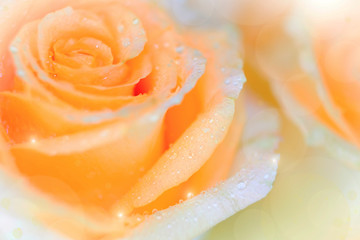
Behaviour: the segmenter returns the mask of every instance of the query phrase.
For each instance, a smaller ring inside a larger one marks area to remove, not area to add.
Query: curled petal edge
[[[267,122],[264,126],[263,118],[256,121],[247,122],[247,129],[260,129],[263,131],[250,131],[243,139],[243,145],[236,157],[235,164],[234,175],[224,182],[197,196],[182,203],[159,212],[152,215],[140,225],[126,238],[116,238],[121,240],[164,239],[171,239],[176,240],[194,238],[205,232],[215,225],[226,219],[241,210],[265,197],[270,192],[273,183],[275,179],[279,160],[279,155],[275,153],[279,140],[278,132],[279,130],[279,120],[278,111],[271,109],[263,109],[264,107],[256,106],[267,115]],[[109,240],[113,238],[105,238],[102,240]]]

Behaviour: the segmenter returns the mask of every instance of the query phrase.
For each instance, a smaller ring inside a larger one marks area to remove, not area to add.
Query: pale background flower
[[[340,0],[318,0],[290,1],[282,0],[262,1],[228,0],[197,1],[187,1],[187,6],[200,10],[202,18],[192,18],[192,25],[201,24],[206,20],[214,18],[236,23],[244,31],[246,60],[245,67],[249,87],[256,91],[259,96],[283,111],[282,140],[280,146],[281,160],[279,164],[278,176],[273,189],[267,197],[220,224],[204,235],[203,239],[289,240],[318,239],[329,240],[354,240],[360,238],[360,173],[358,168],[359,150],[350,143],[339,138],[326,127],[314,120],[312,116],[319,106],[314,102],[309,111],[288,102],[290,96],[284,97],[281,84],[278,85],[278,91],[273,92],[274,87],[269,85],[273,78],[286,77],[280,80],[284,84],[288,81],[303,81],[310,76],[315,79],[320,77],[317,72],[316,60],[314,59],[307,30],[313,25],[326,23],[330,17],[343,12],[345,2]],[[296,41],[280,36],[277,26],[282,26],[281,31],[286,32]],[[292,71],[295,67],[302,70],[297,72]],[[186,2],[173,0],[177,4]],[[318,93],[309,91],[309,95]],[[275,74],[282,71],[283,75]],[[346,2],[352,6],[350,1]]]

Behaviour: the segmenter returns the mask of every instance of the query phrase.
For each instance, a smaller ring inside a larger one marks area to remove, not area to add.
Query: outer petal
[[[277,136],[278,130],[278,120],[277,111],[266,109],[248,101],[249,111],[250,116],[262,112],[268,121],[264,122],[262,118],[248,123],[243,138],[243,146],[236,159],[239,168],[237,173],[226,181],[211,189],[183,203],[162,211],[157,212],[151,216],[132,233],[127,239],[141,240],[142,239],[189,239],[193,238],[207,230],[211,227],[253,203],[266,196],[271,189],[276,174],[278,159],[278,155],[273,154],[279,140]]]

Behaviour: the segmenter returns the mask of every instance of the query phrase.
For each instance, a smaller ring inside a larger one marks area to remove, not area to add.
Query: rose
[[[145,238],[157,237],[174,239],[191,238],[267,194],[275,177],[276,163],[273,153],[274,144],[263,144],[264,140],[275,142],[276,122],[273,111],[262,113],[269,121],[264,127],[262,121],[252,121],[243,135],[243,156],[237,153],[244,115],[242,102],[238,95],[244,81],[236,45],[230,42],[225,28],[196,30],[181,29],[156,4],[145,1],[33,1],[1,2],[1,66],[1,90],[0,97],[1,137],[0,141],[2,170],[0,181],[3,185],[1,198],[6,210],[0,220],[7,223],[4,233],[11,227],[15,236],[23,234],[34,238],[48,234],[46,238],[53,239],[57,233],[44,231],[44,226],[75,239],[96,239],[128,236],[137,225],[132,237]],[[219,186],[213,187],[227,177],[235,158],[240,162],[241,172]],[[193,198],[175,207],[169,207],[186,198]],[[14,227],[17,222],[21,222],[22,228]],[[155,209],[162,210],[147,217]],[[16,207],[12,208],[10,202],[16,202]],[[31,219],[41,226],[33,225]],[[18,183],[14,179],[25,179]]]
[[[348,81],[344,81],[344,70],[348,70],[356,55],[356,42],[352,36],[357,35],[358,15],[359,8],[354,4],[347,5],[346,1],[295,1],[296,5],[287,11],[269,19],[267,17],[279,9],[270,7],[267,14],[259,14],[259,7],[246,13],[254,19],[267,20],[257,24],[250,20],[235,19],[244,34],[245,62],[244,70],[248,80],[247,84],[263,98],[282,108],[286,117],[282,134],[283,138],[280,147],[281,161],[275,186],[266,198],[219,225],[208,234],[210,239],[359,239],[359,216],[358,212],[360,188],[358,167],[360,155],[354,138],[348,138],[339,129],[349,128],[348,133],[353,135],[357,133],[346,121],[339,121],[339,116],[344,117],[351,112],[346,106],[335,102],[339,96],[344,97],[340,101],[351,100],[339,90],[346,87]],[[327,77],[338,76],[337,83],[339,88],[332,91],[327,87],[324,72],[329,72]],[[232,12],[238,13],[247,8],[239,9],[230,5]],[[355,14],[341,12],[345,5]],[[216,1],[221,6],[225,1]],[[345,44],[346,48],[339,48]],[[357,167],[353,169],[348,165]]]
[[[352,166],[358,168],[359,164],[359,143],[357,131],[358,114],[354,102],[357,90],[356,83],[349,73],[354,63],[353,59],[357,52],[352,50],[356,35],[355,26],[344,23],[343,19],[353,19],[351,12],[358,8],[355,4],[345,1],[335,1],[330,4],[323,2],[314,3],[310,1],[298,2],[282,16],[274,19],[263,25],[252,27],[243,27],[247,60],[253,68],[264,75],[278,100],[289,116],[300,126],[310,145],[315,146],[322,146],[334,156]]]
[[[318,65],[319,71],[322,77],[322,83],[332,101],[333,108],[338,110],[339,118],[331,116],[337,127],[337,132],[346,139],[360,148],[360,136],[359,132],[360,128],[360,112],[356,103],[358,99],[360,91],[360,86],[357,80],[358,58],[359,54],[358,45],[360,42],[360,36],[357,25],[360,20],[355,12],[359,9],[360,5],[357,3],[349,3],[349,1],[344,1],[339,7],[337,13],[330,16],[326,15],[326,21],[321,21],[311,29],[311,36],[313,40],[314,52]],[[348,22],[342,21],[345,17],[352,20]]]

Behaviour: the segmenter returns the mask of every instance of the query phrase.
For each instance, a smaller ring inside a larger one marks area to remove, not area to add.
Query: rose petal
[[[166,190],[183,182],[201,168],[201,167],[210,157],[220,141],[222,141],[229,126],[233,118],[234,110],[234,103],[231,99],[226,99],[218,103],[214,103],[213,107],[205,113],[200,116],[187,130],[183,135],[156,163],[137,183],[123,199],[119,203],[121,211],[130,211],[127,209],[122,209],[124,203],[126,208],[139,207],[146,205],[155,199]],[[202,150],[199,149],[199,146],[203,146]],[[211,118],[215,121],[211,124]],[[221,130],[225,127],[225,131]],[[157,184],[152,184],[154,182]]]
[[[156,213],[151,216],[132,233],[127,239],[190,239],[195,237],[221,221],[225,219],[254,202],[264,197],[270,190],[276,174],[278,155],[274,154],[273,152],[277,146],[278,139],[277,134],[278,123],[277,112],[273,110],[268,112],[263,116],[274,120],[273,124],[269,124],[268,127],[264,127],[262,118],[255,121],[249,122],[247,126],[249,130],[258,129],[262,130],[248,135],[244,140],[244,145],[237,157],[237,161],[239,164],[239,172],[228,180],[202,194],[173,207]],[[259,111],[265,111],[264,107],[256,106],[256,103],[250,103],[255,105]]]

